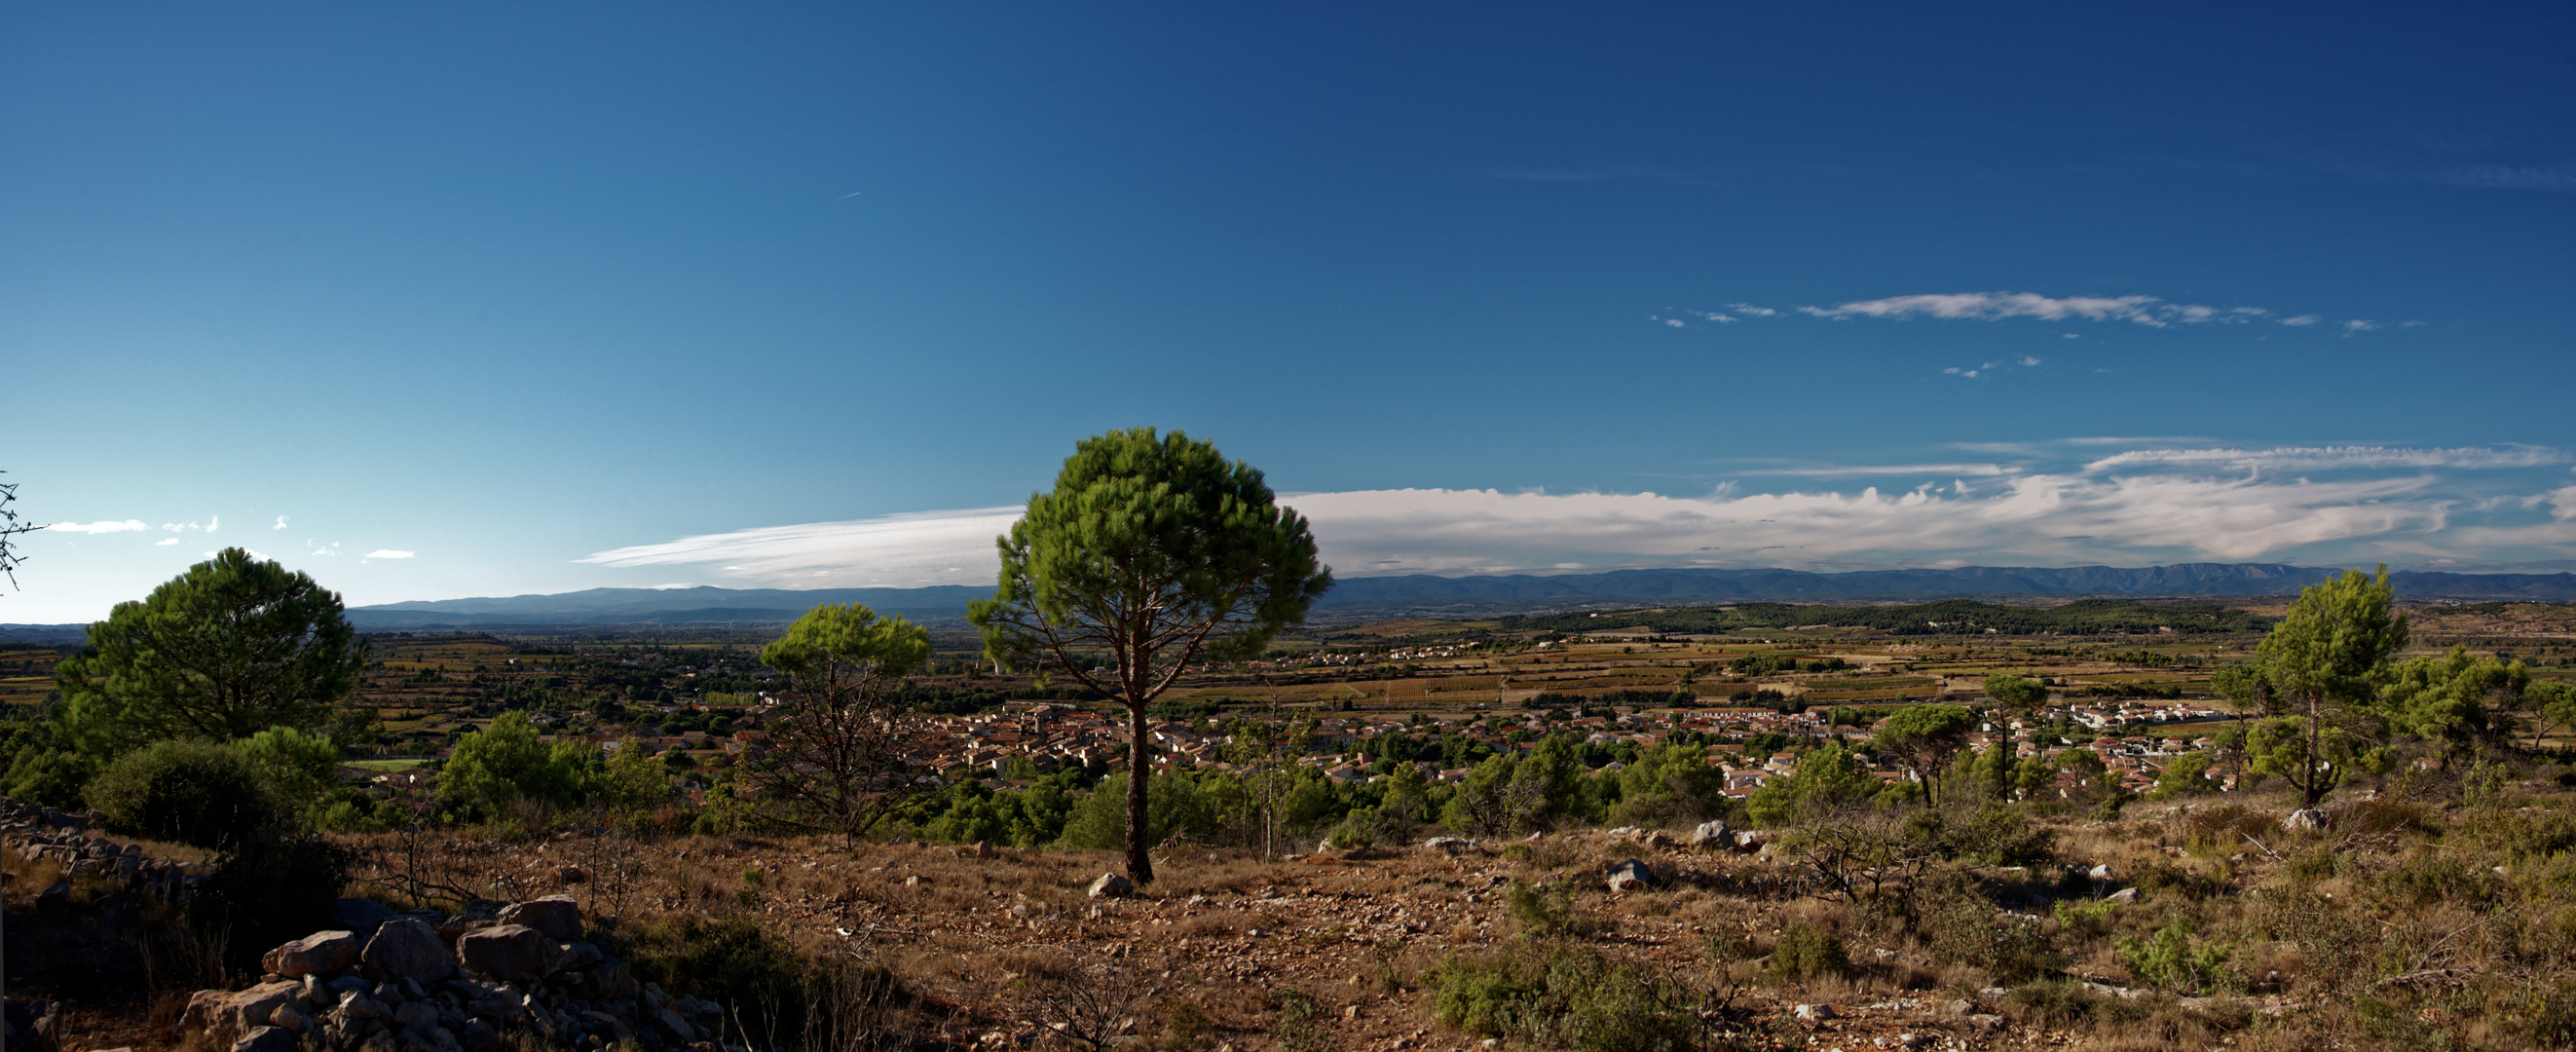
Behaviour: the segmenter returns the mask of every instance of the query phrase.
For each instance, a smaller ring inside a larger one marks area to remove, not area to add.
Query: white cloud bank
[[[150,526],[139,520],[103,521],[84,524],[69,522],[50,524],[47,529],[65,533],[102,534],[148,530]]]
[[[2576,485],[2477,498],[2462,481],[2428,469],[2522,468],[2566,462],[2562,451],[2526,448],[2422,450],[2381,447],[2289,447],[2278,449],[2136,450],[2054,470],[1978,464],[1913,464],[1880,469],[1882,477],[1935,476],[1905,489],[1738,494],[1728,486],[1709,496],[1406,489],[1294,494],[1282,499],[1311,519],[1328,562],[1343,576],[1585,571],[1644,566],[1785,566],[1825,570],[1891,566],[2143,564],[2190,561],[2335,561],[2383,558],[2402,563],[2576,558]],[[715,577],[793,587],[910,586],[988,583],[994,571],[993,539],[1017,517],[1018,508],[986,508],[746,530],[600,552],[580,561],[614,567],[709,564]],[[1809,476],[1840,477],[1853,469],[1818,468]],[[1986,479],[1973,486],[1957,476],[1980,468]]]

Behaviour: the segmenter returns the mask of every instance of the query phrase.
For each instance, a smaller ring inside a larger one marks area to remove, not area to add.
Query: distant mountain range
[[[2339,568],[2200,563],[2134,568],[2096,566],[2067,568],[1977,567],[1819,573],[1780,569],[1647,569],[1588,574],[1443,577],[1420,575],[1341,579],[1318,608],[1322,613],[1496,611],[1613,604],[1680,605],[1746,601],[1850,601],[1960,597],[2257,597],[2289,595],[2340,572]],[[969,601],[991,595],[990,586],[949,586],[903,589],[881,588],[798,590],[697,587],[681,589],[602,588],[562,594],[408,602],[353,608],[349,619],[363,629],[392,630],[437,626],[720,624],[788,621],[817,604],[855,602],[917,618],[958,618]],[[2576,600],[2576,574],[2399,572],[2392,575],[2401,597],[2561,601]]]

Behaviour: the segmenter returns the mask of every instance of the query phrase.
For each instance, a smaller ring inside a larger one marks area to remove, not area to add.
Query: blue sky
[[[2576,376],[2576,71],[2566,6],[2140,5],[2123,12],[2049,6],[960,5],[887,5],[14,5],[0,10],[0,349],[12,383],[0,459],[38,533],[0,622],[85,621],[232,542],[307,570],[357,603],[616,585],[973,583],[989,576],[989,534],[1085,434],[1148,423],[1210,437],[1298,495],[1342,574],[1712,565],[2128,564],[2204,559],[2553,568],[2576,564],[2576,437],[2558,396]]]

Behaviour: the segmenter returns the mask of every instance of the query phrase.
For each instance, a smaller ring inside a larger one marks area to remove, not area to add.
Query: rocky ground
[[[1756,838],[1595,829],[1490,843],[1448,839],[1390,849],[1280,856],[1172,845],[1158,853],[1156,882],[1121,891],[1109,854],[758,837],[646,839],[570,831],[502,843],[461,833],[371,837],[356,890],[379,902],[345,902],[337,925],[265,955],[267,973],[202,992],[165,978],[138,996],[58,1011],[47,1028],[63,1049],[214,1046],[242,1039],[256,1052],[299,1038],[344,1052],[446,1052],[451,1049],[770,1047],[742,1012],[648,963],[643,949],[710,922],[743,922],[773,933],[806,959],[862,965],[891,983],[869,1025],[922,1048],[1130,1047],[1181,1049],[1479,1049],[1511,1045],[1439,1023],[1425,975],[1454,954],[1535,953],[1531,917],[1508,902],[1513,886],[1563,890],[1554,936],[1662,974],[1693,998],[1713,1048],[2365,1047],[2299,1037],[2312,1003],[2269,966],[2295,967],[2296,954],[2244,943],[2245,996],[2184,997],[2147,990],[2098,939],[2066,955],[2070,984],[2107,1008],[2034,1009],[2027,993],[1897,927],[1875,925]],[[1980,870],[2001,924],[2047,919],[2053,901],[2208,913],[2218,899],[2184,902],[2168,884],[2142,895],[2130,872],[2204,870],[2252,886],[2282,868],[2257,852],[2187,857],[2170,835],[2189,814],[2174,808],[2127,823],[2068,823],[2049,871]],[[95,922],[121,888],[96,869],[59,894],[10,885],[10,926]],[[1843,974],[1776,982],[1764,961],[1782,929],[1801,924],[1841,930],[1852,964]],[[85,999],[62,987],[11,993]],[[32,872],[24,850],[11,857],[12,873]],[[2244,827],[2279,829],[2278,812]]]

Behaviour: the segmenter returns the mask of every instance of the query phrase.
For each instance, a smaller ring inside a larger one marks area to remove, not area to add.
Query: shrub
[[[1572,913],[1569,893],[1562,888],[1548,889],[1514,880],[1505,891],[1506,906],[1527,937],[1552,937],[1567,933]]]
[[[2231,951],[2227,945],[2207,942],[2195,944],[2183,924],[2175,923],[2160,931],[2150,940],[2139,940],[2123,937],[2115,942],[2115,947],[2124,964],[2140,979],[2160,987],[2182,993],[2195,993],[2216,985]]]
[[[1824,976],[1841,976],[1850,973],[1850,962],[1841,934],[1825,928],[1798,923],[1788,925],[1778,939],[1766,967],[1766,976],[1776,983],[1793,984]]]
[[[1278,1006],[1278,1014],[1274,1022],[1273,1035],[1285,1052],[1321,1052],[1331,1046],[1327,1037],[1322,1031],[1323,1009],[1313,996],[1294,990],[1282,990],[1273,994]]]
[[[1971,892],[1944,896],[1923,918],[1922,929],[1933,953],[1948,963],[1983,968],[1997,981],[2006,984],[2026,981],[2056,971],[2064,965],[2035,919],[2002,912]]]
[[[792,1039],[805,1014],[809,967],[780,937],[749,918],[737,917],[714,921],[692,915],[638,934],[630,958],[641,978],[659,982],[674,993],[687,992],[726,1007],[728,1018],[739,1018],[748,1035],[770,1043]]]
[[[242,844],[275,818],[275,808],[254,765],[232,750],[207,742],[168,739],[140,748],[113,761],[90,785],[86,794],[91,804],[105,814],[109,826],[131,834],[213,848]]]
[[[2107,934],[2110,929],[2109,917],[2118,907],[2118,903],[2106,899],[2078,904],[2062,901],[2054,905],[2053,912],[2062,932],[2073,937],[2092,938]]]
[[[1474,956],[1454,955],[1423,977],[1434,996],[1434,1011],[1443,1024],[1486,1036],[1525,1042],[1536,1047],[1595,1052],[1653,1052],[1696,1047],[1699,1022],[1672,983],[1649,967],[1609,959],[1586,945],[1552,941],[1542,953],[1504,951]]]
[[[251,963],[266,949],[326,926],[356,860],[356,852],[307,832],[281,836],[271,833],[252,834],[221,859],[188,901],[191,915],[201,926],[227,933],[226,944],[247,956],[241,963]]]

